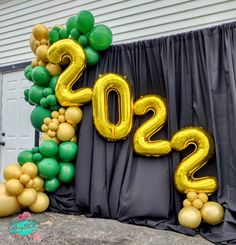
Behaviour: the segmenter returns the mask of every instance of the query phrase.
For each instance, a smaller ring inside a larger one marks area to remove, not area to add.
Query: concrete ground
[[[139,226],[124,224],[117,221],[97,218],[87,218],[83,216],[66,215],[46,212],[41,214],[33,214],[31,218],[39,223],[37,231],[39,236],[29,240],[19,240],[9,233],[9,225],[12,220],[16,219],[17,216],[13,216],[5,218],[0,218],[0,245],[30,244],[53,245],[59,244],[62,245],[66,244],[71,245],[75,244],[78,245],[208,245],[212,244],[200,236],[191,237],[173,232],[154,229]]]

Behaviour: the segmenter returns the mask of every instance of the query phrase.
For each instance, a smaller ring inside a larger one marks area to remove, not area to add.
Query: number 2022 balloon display
[[[214,146],[212,137],[203,129],[196,127],[191,127],[182,129],[175,134],[170,141],[166,140],[151,140],[150,138],[160,130],[166,122],[167,116],[167,107],[166,102],[160,95],[145,95],[133,103],[132,92],[129,83],[124,77],[112,73],[101,75],[95,83],[94,88],[81,88],[77,90],[72,90],[72,86],[82,74],[86,66],[86,61],[84,52],[82,47],[72,40],[59,40],[48,49],[48,58],[51,63],[58,64],[62,63],[65,58],[70,59],[70,63],[59,78],[55,89],[57,98],[60,104],[64,106],[80,106],[92,100],[94,123],[96,128],[100,135],[111,141],[124,139],[128,136],[132,129],[133,123],[133,114],[140,116],[144,115],[149,111],[153,111],[153,116],[139,127],[135,133],[133,141],[134,151],[139,154],[147,156],[154,156],[156,157],[169,154],[172,148],[180,152],[192,143],[195,147],[195,151],[182,160],[177,167],[175,174],[175,185],[178,190],[185,193],[189,191],[204,192],[210,194],[217,190],[218,186],[216,178],[208,176],[200,178],[193,178],[194,173],[207,163],[212,154]],[[118,97],[119,118],[116,124],[110,122],[108,110],[108,98],[111,91],[116,92]]]

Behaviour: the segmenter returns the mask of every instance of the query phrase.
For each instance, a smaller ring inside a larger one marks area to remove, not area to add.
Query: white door
[[[3,180],[3,171],[6,166],[11,163],[17,163],[17,156],[19,152],[25,149],[31,149],[34,145],[34,129],[30,122],[30,114],[34,106],[30,106],[24,99],[24,90],[32,85],[24,76],[23,70],[14,72],[3,74],[2,89],[2,93],[1,104],[2,102],[1,121],[2,129],[0,133],[1,142],[5,142],[5,145],[0,145],[0,182],[4,181]]]

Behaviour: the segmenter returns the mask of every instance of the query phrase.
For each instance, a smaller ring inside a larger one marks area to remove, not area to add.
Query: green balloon
[[[40,105],[40,101],[43,97],[43,93],[44,87],[38,86],[39,85],[34,85],[30,88],[29,93],[29,98],[31,101],[32,102],[37,105]]]
[[[61,29],[59,28],[61,27],[55,26],[51,29],[57,31],[58,33]]]
[[[94,49],[89,46],[88,46],[84,48],[84,51],[86,56],[87,64],[91,66],[97,64],[99,60],[99,53]]]
[[[86,47],[88,43],[87,37],[85,35],[81,35],[78,39],[78,41],[82,47]]]
[[[89,38],[89,42],[90,46],[96,50],[104,50],[108,48],[111,45],[112,41],[112,34],[111,30],[107,26],[103,25],[100,24],[95,26],[90,33]]]
[[[39,147],[39,152],[45,157],[51,157],[57,154],[58,150],[58,146],[57,143],[51,140],[47,140],[43,141],[41,145]]]
[[[54,76],[50,79],[49,86],[51,88],[55,91],[55,86],[56,88],[57,81],[59,77],[59,75],[55,75],[57,76]]]
[[[42,154],[40,153],[34,153],[33,156],[33,161],[36,163],[42,160],[43,158]]]
[[[50,40],[53,40],[51,41],[55,42],[59,40],[59,35],[58,31],[57,31],[54,29],[49,32],[49,36]]]
[[[61,161],[66,162],[70,162],[76,157],[77,153],[77,144],[73,142],[64,142],[59,144],[59,157]]]
[[[49,82],[51,77],[49,72],[45,67],[41,66],[37,66],[32,70],[31,75],[33,80],[35,84],[42,86],[47,86]]]
[[[50,110],[53,111],[58,111],[60,107],[60,105],[59,104],[55,104],[57,105],[50,106]]]
[[[39,151],[39,147],[33,147],[31,150],[33,154],[40,152]]]
[[[48,102],[46,98],[42,98],[40,101],[40,105],[45,108],[47,108],[49,106]]]
[[[86,33],[93,29],[94,23],[94,17],[92,13],[88,11],[84,10],[82,11],[80,11],[77,18],[77,27],[79,31],[85,34]]]
[[[47,101],[50,106],[53,106],[57,104],[57,100],[55,95],[48,95],[47,97]]]
[[[43,96],[48,97],[46,96],[50,95],[54,94],[54,90],[50,87],[46,87],[48,88],[44,88],[43,92]]]
[[[67,30],[66,29],[63,29],[59,30],[59,35],[60,39],[67,39],[69,35]]]
[[[43,120],[47,117],[51,118],[51,111],[42,107],[43,106],[36,106],[34,110],[31,113],[30,119],[31,121],[32,126],[39,131],[41,131],[41,127],[43,123]]]
[[[29,89],[25,89],[24,92],[24,96],[26,101],[28,102],[29,98]]]
[[[32,81],[31,73],[33,68],[32,69],[32,65],[28,65],[24,70],[24,74],[27,79],[31,81]]]
[[[49,44],[50,46],[55,42],[53,40],[49,39]]]
[[[77,40],[80,35],[80,32],[75,28],[73,28],[70,33],[70,36],[75,40]]]
[[[57,178],[55,176],[54,178],[47,180],[44,181],[44,189],[48,192],[53,192],[57,190],[59,188],[60,184]]]
[[[45,179],[51,179],[55,177],[58,174],[59,170],[59,165],[57,161],[55,159],[51,158],[45,158],[39,162],[37,166],[38,168],[40,178],[41,177]]]
[[[58,178],[60,182],[65,183],[67,183],[71,182],[74,178],[75,174],[75,168],[73,164],[71,163],[64,162],[60,162],[59,165],[59,172],[57,178]]]
[[[22,166],[24,163],[29,162],[34,162],[33,160],[33,156],[32,151],[28,150],[23,150],[25,151],[20,152],[18,155],[17,159],[18,163]]]
[[[66,28],[68,32],[69,34],[73,28],[76,28],[77,22],[77,16],[73,16],[69,18],[66,23]]]

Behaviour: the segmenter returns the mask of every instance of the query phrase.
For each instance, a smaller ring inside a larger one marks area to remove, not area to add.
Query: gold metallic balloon
[[[4,175],[5,180],[14,179],[19,179],[22,174],[21,167],[19,164],[11,164],[9,165],[5,168],[3,172],[3,177]]]
[[[75,132],[74,128],[70,124],[65,122],[66,123],[60,123],[58,127],[57,134],[57,138],[61,141],[69,141],[75,136]]]
[[[65,118],[68,123],[73,124],[78,124],[82,119],[82,110],[80,108],[76,107],[70,107],[66,109],[65,114]]]
[[[35,202],[37,195],[37,191],[33,188],[24,188],[24,189],[21,193],[17,198],[19,203],[22,205],[27,207],[28,206]]]
[[[202,219],[200,211],[194,207],[185,207],[181,209],[178,215],[178,217],[179,223],[183,226],[188,228],[193,229],[197,228],[200,224]]]
[[[139,116],[144,115],[149,111],[153,111],[153,116],[142,124],[136,131],[134,137],[133,141],[134,151],[139,154],[147,156],[156,156],[156,157],[170,153],[172,149],[171,146],[170,141],[166,140],[151,140],[151,137],[161,130],[166,121],[167,117],[167,106],[165,100],[161,96],[155,95],[146,95],[135,101],[134,106],[134,113]]]
[[[93,100],[92,98],[93,112],[94,124],[100,135],[111,141],[123,139],[127,137],[130,132],[132,128],[133,122],[133,104],[131,88],[128,82],[124,77],[111,73],[107,73],[109,74],[101,75],[95,83],[94,87]],[[117,92],[118,99],[119,115],[118,122],[115,124],[111,123],[109,119],[108,102],[108,98],[111,91]]]
[[[42,24],[37,24],[33,26],[32,33],[35,39],[36,39],[40,41],[41,39],[45,39],[48,40],[49,38],[49,32],[47,27]]]
[[[53,76],[60,75],[62,73],[62,69],[60,65],[59,64],[55,64],[49,63],[46,65],[46,67],[52,77]]]
[[[203,206],[203,201],[200,199],[199,198],[195,199],[192,203],[192,206],[198,209],[201,209]]]
[[[191,202],[198,198],[198,194],[196,192],[192,191],[188,192],[187,193],[187,199]]]
[[[31,49],[34,54],[36,54],[36,49],[35,45],[34,45],[36,40],[33,35],[32,33],[30,37],[30,43],[29,41],[30,47]]]
[[[14,196],[10,196],[6,190],[5,184],[1,183],[0,184],[0,217],[3,217],[8,216],[15,213],[20,207],[20,206],[18,202],[16,197]]]
[[[14,196],[18,195],[23,191],[24,187],[22,183],[17,179],[11,179],[7,181],[6,184],[6,189],[9,194],[9,195],[13,195]]]
[[[20,178],[20,182],[25,185],[26,184],[29,182],[30,178],[31,177],[27,174],[22,174]]]
[[[86,61],[85,54],[83,48],[79,44],[74,41],[70,39],[65,39],[59,41],[55,43],[49,48],[48,53],[48,58],[51,63],[56,64],[61,64],[65,57],[70,58],[70,63],[68,67],[62,72],[59,78],[55,89],[55,93],[58,100],[61,105],[66,106],[78,106],[90,101],[92,98],[92,88],[81,88],[77,90],[72,90],[73,85],[81,76],[83,72],[86,67]]]
[[[195,191],[199,193],[202,192],[210,194],[214,192],[218,189],[218,182],[216,178],[211,176],[207,176],[199,178],[196,178],[193,176],[195,172],[204,166],[211,157],[213,153],[214,145],[212,137],[207,133],[204,129],[196,127],[190,127],[179,130],[172,138],[171,141],[171,145],[174,149],[178,151],[182,151],[187,148],[191,144],[195,146],[195,150],[181,161],[177,167],[174,178],[175,180],[175,185],[178,191],[182,192]]]
[[[42,191],[43,189],[44,184],[44,180],[38,176],[36,176],[33,180],[33,188],[37,191]]]
[[[183,206],[186,207],[192,206],[191,200],[190,202],[188,199],[185,199],[183,202]]]
[[[37,166],[33,163],[32,162],[28,162],[24,164],[21,168],[22,173],[24,174],[28,174],[31,178],[35,178],[37,176],[38,170]]]
[[[208,201],[208,195],[205,193],[199,193],[198,196],[199,199],[202,200],[203,204],[204,203]]]
[[[48,62],[47,51],[48,53],[49,46],[47,45],[41,45],[37,48],[36,52],[36,55],[38,60],[44,63]],[[39,64],[40,66],[40,63]]]
[[[34,212],[36,213],[40,213],[45,211],[48,208],[49,204],[49,200],[48,196],[44,193],[42,192],[38,192],[37,195],[35,202],[29,206],[29,209]]]
[[[203,220],[209,224],[214,225],[220,223],[224,218],[224,210],[222,206],[218,203],[216,202],[211,201],[204,203],[204,204],[201,210],[200,209]]]

